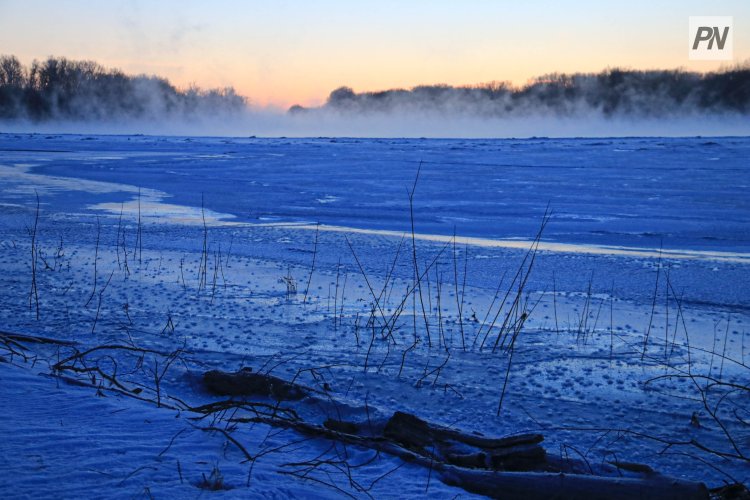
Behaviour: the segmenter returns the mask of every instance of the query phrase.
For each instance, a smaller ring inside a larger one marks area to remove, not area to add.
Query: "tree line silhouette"
[[[15,56],[1,55],[0,60],[0,119],[26,119],[34,121],[43,121],[56,119],[79,120],[93,120],[187,118],[194,115],[211,115],[240,112],[246,108],[246,98],[239,95],[231,88],[205,90],[195,87],[179,90],[166,79],[147,75],[129,76],[118,70],[107,69],[92,61],[75,61],[60,57],[50,57],[44,61],[34,61],[30,67],[23,66]]]
[[[744,65],[721,71],[702,74],[680,70],[660,70],[642,71],[611,69],[599,73],[553,74],[542,76],[519,88],[505,82],[494,82],[471,86],[425,85],[412,88],[357,93],[347,86],[332,91],[323,108],[346,112],[434,111],[485,116],[519,116],[542,113],[569,116],[593,111],[608,116],[666,117],[676,115],[712,113],[723,113],[750,114],[750,66]],[[294,105],[289,112],[303,112],[307,109]]]
[[[750,114],[750,66],[746,64],[720,71],[700,73],[678,70],[657,70],[643,71],[611,69],[599,73],[551,74],[539,77],[519,88],[505,82],[493,82],[471,86],[423,85],[411,88],[357,93],[347,86],[332,91],[321,109],[349,113],[416,111],[491,117],[549,114],[572,116],[594,112],[609,116],[660,117],[695,114]],[[239,113],[247,109],[247,99],[230,88],[205,90],[192,86],[184,90],[176,88],[165,78],[144,75],[132,76],[115,69],[107,69],[92,61],[76,61],[54,56],[25,67],[16,56],[0,56],[0,120],[24,119],[38,121],[61,119],[106,121],[122,119],[146,119],[185,118]],[[312,110],[296,105],[288,110],[293,114]]]

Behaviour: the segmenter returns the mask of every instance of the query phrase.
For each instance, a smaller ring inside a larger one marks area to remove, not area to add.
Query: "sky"
[[[290,0],[286,1],[196,0],[0,0],[0,54],[15,55],[25,64],[51,56],[90,60],[132,74],[154,74],[165,77],[180,88],[193,84],[206,88],[232,86],[256,105],[287,107],[292,104],[321,105],[332,90],[345,84],[359,92],[439,83],[462,85],[504,80],[520,86],[534,77],[553,72],[597,72],[606,68],[715,70],[730,64],[750,61],[750,0],[679,1],[623,0],[610,1],[390,0]],[[688,60],[687,36],[688,16],[725,15],[734,17],[734,60],[730,62]]]

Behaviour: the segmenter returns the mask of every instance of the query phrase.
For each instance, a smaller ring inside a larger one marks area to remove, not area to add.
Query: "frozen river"
[[[408,192],[421,162],[422,166],[415,196],[415,223],[420,233],[488,238],[532,238],[548,203],[555,216],[543,235],[546,242],[731,252],[745,252],[750,246],[750,138],[681,138],[472,140],[352,139],[273,139],[86,136],[28,136],[0,135],[0,154],[4,164],[32,164],[34,173],[119,183],[155,189],[168,194],[172,204],[200,207],[202,195],[206,208],[248,222],[309,222],[368,229],[409,230]],[[60,193],[54,203],[64,209],[82,207],[104,201],[128,201],[119,194],[85,196]]]

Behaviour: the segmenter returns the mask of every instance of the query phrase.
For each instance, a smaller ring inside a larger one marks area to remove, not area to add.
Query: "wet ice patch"
[[[322,198],[317,198],[316,201],[321,204],[327,204],[336,202],[340,200],[340,197],[329,195],[327,195]]]
[[[37,164],[15,164],[11,166],[0,164],[0,179],[4,186],[2,191],[27,194],[35,192],[40,194],[56,192],[72,191],[85,192],[95,194],[104,194],[120,192],[131,193],[137,193],[139,188],[131,185],[74,178],[52,176],[33,173],[31,169]],[[160,191],[144,189],[143,194],[156,196]]]
[[[35,174],[31,170],[39,164],[25,163],[17,163],[10,165],[0,165],[0,178],[3,182],[2,192],[26,195],[34,194],[45,195],[57,192],[75,191],[96,194],[127,193],[131,195],[131,199],[123,203],[108,202],[86,206],[89,210],[104,211],[114,215],[122,214],[131,218],[137,217],[139,213],[143,217],[164,223],[193,225],[205,223],[212,226],[231,225],[235,216],[194,207],[172,204],[163,202],[169,195],[161,191],[126,184]],[[97,157],[97,159],[109,159],[116,160],[120,157]]]
[[[205,222],[208,226],[226,226],[235,225],[239,223],[231,221],[236,216],[229,214],[224,214],[195,207],[166,203],[162,202],[162,196],[141,198],[140,203],[137,197],[123,203],[102,203],[88,206],[87,209],[105,211],[113,215],[122,215],[131,219],[137,218],[139,214],[150,221],[168,224],[201,225]]]
[[[538,250],[544,252],[621,256],[644,258],[649,258],[701,260],[750,264],[750,253],[667,249],[633,247],[605,246],[548,242],[541,241],[538,245]],[[457,245],[464,245],[487,248],[502,248],[528,250],[533,244],[532,240],[516,239],[494,239],[486,238],[415,233],[414,238],[418,240],[442,243],[453,243],[454,239]],[[300,229],[332,232],[386,236],[397,238],[403,237],[406,233],[402,231],[380,230],[326,225],[295,224],[291,223],[286,226]]]

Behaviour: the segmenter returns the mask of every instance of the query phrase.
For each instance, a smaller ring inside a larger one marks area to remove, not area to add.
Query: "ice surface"
[[[183,362],[171,366],[162,383],[163,394],[196,405],[211,401],[198,382],[201,370],[274,367],[273,373],[317,387],[325,380],[339,406],[297,409],[311,420],[336,411],[360,421],[406,410],[441,424],[498,436],[534,429],[545,434],[548,451],[598,467],[613,459],[646,463],[661,472],[718,485],[730,477],[747,481],[746,461],[709,455],[691,446],[669,447],[651,437],[677,442],[695,440],[730,454],[736,451],[702,403],[691,373],[746,387],[745,340],[750,313],[750,207],[747,138],[549,139],[513,140],[268,139],[0,134],[0,330],[75,341],[79,350],[103,344],[130,344],[168,352],[181,347]],[[340,496],[342,492],[317,482],[280,474],[291,463],[342,452],[321,439],[303,441],[290,430],[278,435],[267,426],[239,427],[234,435],[252,453],[282,447],[258,460],[251,475],[240,451],[219,434],[196,430],[182,413],[113,393],[105,383],[82,388],[48,376],[52,365],[72,348],[28,344],[25,359],[0,346],[0,392],[8,418],[0,420],[1,492],[6,496],[72,496],[99,487],[101,495],[199,495],[198,481],[217,467],[236,496]],[[374,497],[425,495],[429,473],[384,455],[354,474]],[[506,316],[518,295],[519,308],[528,314],[515,344],[502,413],[495,415],[509,360],[508,351],[492,350],[505,319],[517,323],[520,312]],[[746,452],[748,408],[743,398],[729,395],[719,415],[742,453]],[[548,208],[553,212],[522,294],[513,280]],[[108,353],[97,361],[110,370],[114,358],[124,382],[150,388],[147,368],[125,373],[128,356]],[[36,319],[30,260],[37,193],[41,204],[36,251],[40,320]],[[414,289],[414,259],[408,196],[419,168],[414,203],[416,258],[422,277],[422,304]],[[339,470],[313,476],[364,497]],[[431,478],[428,494],[448,498],[462,492]],[[382,339],[377,326],[393,317],[392,341]],[[352,464],[370,460],[365,450],[350,451]],[[694,412],[703,426],[690,425]]]

